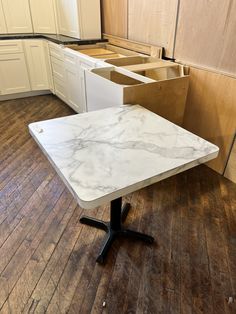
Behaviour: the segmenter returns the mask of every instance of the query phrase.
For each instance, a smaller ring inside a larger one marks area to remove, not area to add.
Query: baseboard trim
[[[16,99],[30,97],[44,95],[51,94],[53,93],[49,90],[45,90],[43,91],[34,91],[21,93],[5,95],[0,96],[0,101],[3,101]]]

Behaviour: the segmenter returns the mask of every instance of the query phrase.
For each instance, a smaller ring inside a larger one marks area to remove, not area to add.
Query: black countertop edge
[[[22,33],[20,34],[0,34],[0,40],[6,40],[13,39],[11,40],[18,39],[36,39],[40,38],[42,39],[46,39],[55,43],[60,44],[66,45],[67,44],[73,44],[82,45],[93,44],[101,42],[108,42],[108,40],[106,39],[79,39],[62,35],[56,34],[51,34],[31,33]]]

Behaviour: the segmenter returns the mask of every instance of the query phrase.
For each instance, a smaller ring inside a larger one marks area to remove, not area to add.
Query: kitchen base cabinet
[[[65,82],[59,79],[55,78],[54,79],[54,83],[55,95],[57,96],[66,103],[67,103],[67,92]]]
[[[44,48],[43,41],[41,40],[25,40],[24,42],[27,61],[29,74],[31,85],[31,89],[34,90],[46,90],[50,89],[49,77],[48,72],[48,65],[46,61],[45,49]]]
[[[20,40],[12,40],[0,42],[0,94],[3,95],[12,94],[30,91],[31,89],[28,73],[24,51],[22,41]]]
[[[66,73],[67,91],[67,101],[66,101],[69,106],[77,112],[79,113],[83,112],[83,109],[81,107],[81,99],[80,80],[79,75],[77,69],[73,70],[69,68],[70,69],[66,69]]]
[[[30,91],[31,90],[30,83],[28,75],[25,57],[23,53],[14,54],[0,55],[0,91],[1,95],[11,94]]]
[[[67,92],[67,104],[77,112],[79,113],[83,112],[82,108],[81,107],[81,92],[80,79],[78,65],[78,59],[74,52],[70,52],[69,53],[67,48],[65,52],[64,53],[64,59],[65,77],[65,81]]]
[[[129,72],[125,69],[112,67],[108,68],[95,69],[85,72],[86,80],[87,104],[88,111],[96,110],[104,108],[126,104],[138,104],[163,117],[178,125],[182,125],[189,82],[189,77],[184,74],[183,66],[174,64],[170,68],[168,63],[166,68],[155,68],[151,69],[147,64],[147,68],[146,72],[143,64],[140,73]]]
[[[49,90],[53,93],[54,93],[54,87],[52,73],[52,69],[50,57],[49,51],[49,47],[48,42],[47,40],[43,40],[43,45],[45,60],[47,73],[49,86]]]
[[[86,104],[86,95],[85,88],[84,73],[85,69],[93,69],[96,65],[96,61],[91,61],[94,59],[86,57],[82,54],[67,48],[51,43],[50,42],[49,46],[52,70],[52,74],[54,82],[55,94],[56,95],[70,106],[74,110],[79,113],[87,111]]]

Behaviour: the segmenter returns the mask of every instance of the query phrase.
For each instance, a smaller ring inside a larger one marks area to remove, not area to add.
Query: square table
[[[85,216],[80,219],[81,223],[102,229],[108,233],[103,247],[96,261],[103,263],[111,244],[117,236],[125,236],[139,239],[149,243],[155,241],[151,236],[124,228],[122,224],[126,217],[130,208],[130,204],[125,204],[122,208],[122,196],[123,196],[212,159],[218,155],[218,147],[138,105],[124,105],[86,113],[29,124],[30,132],[55,169],[83,209],[91,209],[111,201],[110,212],[110,222],[105,222]]]

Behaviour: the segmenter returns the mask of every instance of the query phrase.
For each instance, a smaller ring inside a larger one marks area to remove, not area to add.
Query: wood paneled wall
[[[236,64],[235,60],[236,52],[236,6],[236,0],[216,0],[212,1],[202,0],[123,0],[119,1],[107,0],[102,0],[104,8],[104,31],[109,34],[116,35],[137,41],[164,46],[167,57],[173,57],[183,63],[191,66],[190,77],[190,86],[184,121],[184,127],[189,130],[218,145],[220,149],[219,157],[208,165],[222,175],[226,166],[235,132],[236,122]]]
[[[236,50],[236,38],[235,34],[236,26],[236,0],[215,0],[213,1],[201,0],[196,1],[192,0],[101,0],[103,8],[103,29],[104,33],[146,43],[164,47],[166,56],[177,59],[188,64],[204,67],[210,69],[219,71],[236,77],[236,64],[235,60]]]
[[[165,52],[166,56],[173,57],[174,39],[175,36],[176,20],[178,4],[178,0],[128,0],[128,37],[129,39],[142,42],[160,46],[165,48]]]
[[[227,73],[232,75],[236,75],[236,64],[235,60],[236,52],[236,0],[216,0],[212,1],[200,0],[195,1],[185,0],[181,0],[180,2],[178,18],[178,25],[176,35],[176,44],[174,57],[189,64],[189,63]]]
[[[102,7],[102,11],[103,31],[105,33],[124,38],[128,38],[128,0],[103,0],[101,1]]]
[[[236,79],[227,76],[196,68],[190,68],[190,83],[186,106],[184,121],[184,127],[194,133],[216,144],[220,149],[218,158],[210,162],[209,161],[209,166],[218,172],[223,174],[234,138],[236,123]]]
[[[174,42],[175,34],[176,22],[178,3],[179,0],[102,0],[103,14],[103,29],[104,33],[125,38],[132,40],[159,46],[165,47],[166,56],[173,57]]]

